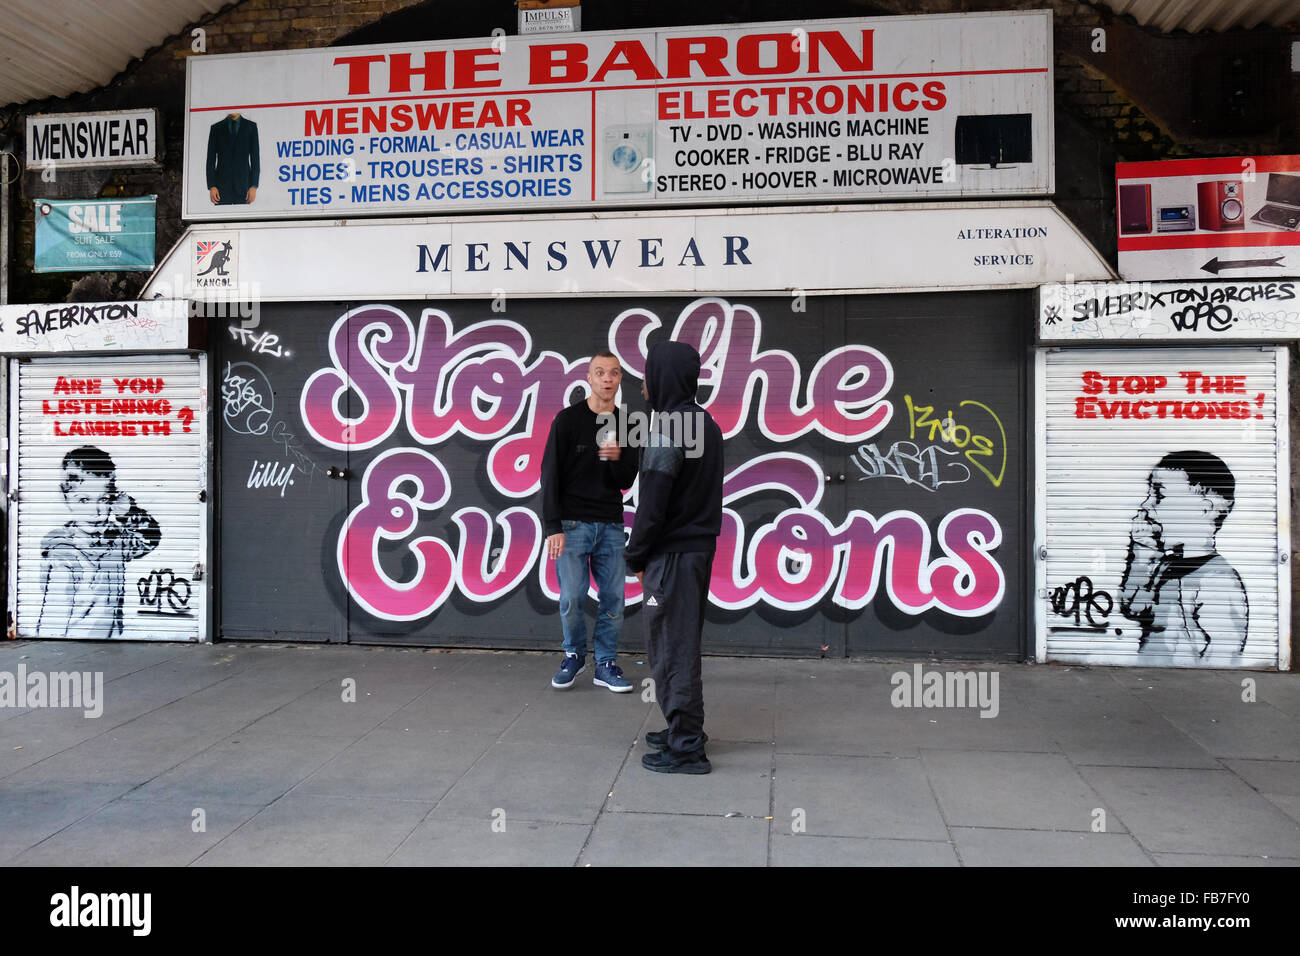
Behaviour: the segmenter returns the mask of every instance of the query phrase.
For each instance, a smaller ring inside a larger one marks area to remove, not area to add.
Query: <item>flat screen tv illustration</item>
[[[1032,162],[1032,114],[1014,114],[964,115],[957,117],[955,132],[955,152],[957,164],[995,168]]]

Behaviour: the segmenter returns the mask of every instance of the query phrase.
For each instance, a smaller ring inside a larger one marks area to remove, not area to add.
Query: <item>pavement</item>
[[[467,865],[533,866],[1226,866],[1300,864],[1300,674],[930,662],[906,662],[705,658],[704,686],[711,775],[657,775],[642,768],[643,734],[665,724],[642,681],[651,673],[642,656],[620,660],[637,691],[619,696],[591,684],[591,663],[566,693],[548,686],[560,654],[307,645],[0,642],[0,692],[22,674],[102,673],[102,715],[0,697],[0,866]],[[984,706],[894,706],[941,702],[902,684],[935,673],[984,672]]]

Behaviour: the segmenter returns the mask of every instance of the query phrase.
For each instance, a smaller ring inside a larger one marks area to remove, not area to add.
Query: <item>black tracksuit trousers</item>
[[[664,552],[654,554],[647,563],[644,576],[642,610],[645,622],[647,651],[655,683],[655,695],[668,725],[668,747],[674,754],[700,750],[708,739],[703,729],[704,715],[701,672],[701,637],[714,552]]]

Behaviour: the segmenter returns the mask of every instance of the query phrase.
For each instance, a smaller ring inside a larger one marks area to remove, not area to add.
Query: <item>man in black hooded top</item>
[[[642,583],[647,652],[654,676],[656,696],[669,727],[663,732],[646,734],[647,743],[661,752],[643,755],[642,765],[657,772],[708,773],[712,769],[705,753],[701,669],[701,635],[717,538],[721,528],[723,472],[722,433],[713,418],[695,402],[700,368],[700,355],[688,344],[671,341],[655,345],[648,354],[643,391],[657,417],[642,455],[636,516],[625,556],[627,565]]]

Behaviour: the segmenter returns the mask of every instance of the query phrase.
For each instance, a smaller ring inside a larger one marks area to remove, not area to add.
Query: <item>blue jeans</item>
[[[593,638],[597,664],[611,663],[616,659],[619,630],[624,616],[626,569],[624,557],[625,537],[623,524],[563,520],[562,527],[565,538],[564,550],[557,563],[560,592],[559,607],[564,637],[563,648],[566,653],[585,658],[587,650],[586,624],[583,608],[591,577],[595,578],[598,594],[598,606]]]

